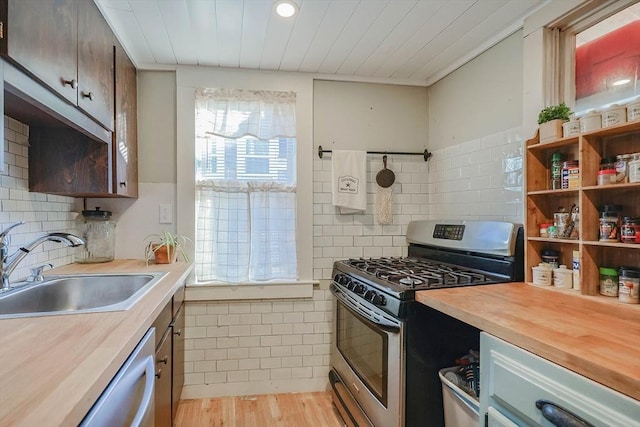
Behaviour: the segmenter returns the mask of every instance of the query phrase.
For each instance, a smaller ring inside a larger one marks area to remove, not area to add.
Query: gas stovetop
[[[401,312],[401,306],[414,300],[415,291],[445,288],[503,283],[520,279],[522,258],[522,234],[520,225],[510,223],[479,221],[414,221],[408,226],[407,237],[409,244],[408,257],[393,257],[349,259],[335,262],[333,272],[334,286],[340,288],[355,301],[363,300],[395,315]]]

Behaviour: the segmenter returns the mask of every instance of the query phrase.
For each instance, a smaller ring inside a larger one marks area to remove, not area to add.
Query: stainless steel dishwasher
[[[154,407],[155,367],[154,360],[155,348],[155,328],[150,328],[86,416],[79,426],[96,427],[154,427]]]

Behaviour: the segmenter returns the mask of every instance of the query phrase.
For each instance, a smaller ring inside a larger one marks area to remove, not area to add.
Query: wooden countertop
[[[145,261],[133,260],[117,260],[109,263],[99,264],[72,264],[53,270],[48,274],[168,272],[140,301],[127,311],[33,317],[0,320],[0,425],[23,426],[75,426],[80,422],[174,293],[185,280],[192,268],[191,264],[179,263],[168,265],[145,265]]]
[[[640,305],[612,304],[595,297],[585,297],[520,283],[508,283],[493,285],[431,290],[417,292],[416,299],[420,302],[542,357],[640,401]]]

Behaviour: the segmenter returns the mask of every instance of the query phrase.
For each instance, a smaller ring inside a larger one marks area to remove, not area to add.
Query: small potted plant
[[[189,239],[185,236],[172,233],[168,231],[164,231],[159,234],[152,234],[146,237],[145,240],[152,239],[145,248],[145,256],[147,264],[153,258],[156,264],[168,264],[176,262],[179,254],[180,253],[186,263],[190,260],[184,251],[184,247]]]
[[[563,133],[562,128],[563,123],[570,120],[570,116],[572,113],[569,107],[563,102],[558,105],[546,107],[539,114],[538,119],[538,123],[540,126],[539,138],[540,142],[543,142],[555,139],[562,138]]]

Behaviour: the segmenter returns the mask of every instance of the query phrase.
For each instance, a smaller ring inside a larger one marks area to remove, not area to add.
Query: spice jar
[[[580,174],[579,164],[578,160],[570,160],[563,162],[562,168],[561,189],[575,189],[579,188]]]
[[[602,169],[598,171],[597,176],[597,185],[602,185],[615,184],[616,182],[616,170],[614,169],[606,169],[602,170]]]
[[[620,302],[636,304],[640,303],[640,270],[633,267],[620,267],[618,271],[619,275],[619,281],[618,296]]]
[[[614,157],[605,157],[601,159],[600,163],[599,170],[606,170],[613,169],[615,168],[615,164],[616,158]]]
[[[550,173],[551,171],[551,189],[561,189],[563,155],[557,152],[552,154]]]
[[[108,211],[103,211],[97,206],[94,211],[84,210],[77,220],[77,228],[79,233],[84,240],[86,244],[77,248],[75,254],[75,260],[79,263],[93,263],[108,262],[114,260],[115,244],[115,232],[116,222],[111,220],[112,212]]]
[[[619,285],[618,280],[618,274],[616,269],[608,267],[599,267],[600,283],[600,287],[599,291],[601,295],[608,296],[618,296],[618,289]]]
[[[617,205],[604,205],[601,212],[599,231],[599,241],[608,242],[616,242],[620,241],[620,220],[618,212],[622,209]]]
[[[640,217],[624,217],[622,221],[621,228],[621,241],[624,243],[640,243]]]
[[[539,236],[544,238],[548,238],[549,237],[548,228],[554,224],[548,223],[541,223],[539,226]]]
[[[558,268],[559,264],[559,252],[558,252],[554,250],[543,250],[541,253],[541,259],[543,263],[549,266],[553,269]]]
[[[622,154],[616,156],[615,168],[616,172],[616,183],[623,183],[628,182],[628,162],[632,159],[632,155],[628,154]]]
[[[628,163],[628,182],[633,183],[640,182],[640,153],[634,153]]]

